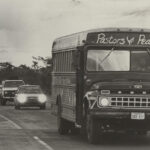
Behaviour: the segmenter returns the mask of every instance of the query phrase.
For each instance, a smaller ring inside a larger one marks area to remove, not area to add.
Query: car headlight
[[[110,101],[109,98],[105,97],[100,97],[99,100],[99,105],[105,107],[110,105]]]
[[[25,103],[26,101],[27,100],[25,95],[23,94],[18,94],[17,97],[17,101],[21,103]]]
[[[38,98],[39,102],[44,103],[45,103],[47,99],[46,95],[42,94],[40,94]]]

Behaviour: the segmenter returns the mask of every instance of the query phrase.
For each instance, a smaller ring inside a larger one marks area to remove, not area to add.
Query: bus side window
[[[61,59],[61,53],[58,53],[58,72],[60,72],[61,68],[61,61],[62,57]]]
[[[53,57],[52,62],[52,69],[55,73],[56,71],[56,59],[55,55],[57,54],[53,54],[52,59]]]
[[[69,67],[69,61],[68,52],[66,52],[66,71],[69,72],[68,65]]]
[[[72,65],[72,51],[70,51],[69,54],[69,72],[72,72],[72,67],[71,69]]]
[[[55,67],[55,72],[57,72],[57,54],[53,55],[55,56],[54,61],[55,64],[53,64]]]
[[[70,71],[72,72],[76,71],[75,70],[72,64],[73,64],[73,51],[71,51],[70,54]]]
[[[63,64],[63,72],[66,72],[66,65],[65,67],[66,63],[66,58],[67,60],[66,56],[66,52],[63,52],[63,61],[64,59]]]

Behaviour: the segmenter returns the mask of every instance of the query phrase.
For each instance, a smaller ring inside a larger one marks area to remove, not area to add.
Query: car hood
[[[15,91],[19,89],[16,87],[6,87],[2,89],[5,91]]]

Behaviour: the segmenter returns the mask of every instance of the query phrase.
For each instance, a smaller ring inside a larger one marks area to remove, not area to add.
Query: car
[[[46,96],[41,89],[39,85],[23,85],[19,87],[17,93],[16,92],[14,101],[15,105],[15,109],[20,109],[22,107],[34,107],[32,106],[40,107],[40,109],[44,109],[46,108],[46,104],[47,98]]]
[[[14,102],[14,100],[15,94],[18,89],[19,86],[24,85],[25,85],[24,81],[22,80],[3,80],[2,83],[1,93],[1,97],[0,99],[1,105],[6,105],[7,101]]]

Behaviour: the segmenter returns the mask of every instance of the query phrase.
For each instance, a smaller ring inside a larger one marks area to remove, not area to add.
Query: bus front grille
[[[136,107],[145,108],[150,108],[150,96],[149,98],[145,97],[112,97],[110,98],[111,102],[111,106],[118,107],[133,107],[138,108]]]

